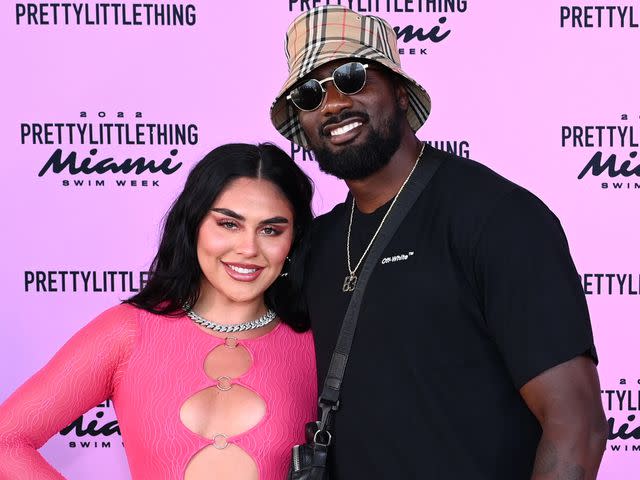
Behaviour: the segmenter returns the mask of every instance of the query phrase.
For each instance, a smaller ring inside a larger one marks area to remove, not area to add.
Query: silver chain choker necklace
[[[269,309],[264,315],[254,320],[238,324],[233,324],[227,325],[214,323],[202,317],[192,310],[190,306],[186,305],[183,308],[187,316],[196,323],[208,329],[222,333],[231,333],[252,330],[262,327],[272,322],[276,317],[276,313],[272,310]]]

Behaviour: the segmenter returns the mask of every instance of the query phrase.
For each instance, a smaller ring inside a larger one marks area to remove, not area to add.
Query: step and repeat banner
[[[312,7],[340,1],[288,0],[196,1],[188,2],[2,2],[0,9],[3,98],[0,131],[3,152],[0,198],[4,228],[0,331],[0,402],[47,361],[71,335],[101,311],[138,291],[144,285],[157,244],[162,218],[194,163],[220,143],[272,141],[287,150],[316,183],[315,211],[322,214],[346,196],[344,184],[320,173],[311,156],[276,133],[267,112],[286,75],[283,34],[294,17]],[[636,0],[515,2],[506,0],[346,0],[341,3],[362,13],[382,16],[396,28],[404,69],[425,87],[433,99],[433,112],[418,136],[437,147],[477,160],[539,195],[562,220],[587,295],[598,351],[603,404],[609,421],[610,435],[599,478],[609,480],[637,478],[640,471],[640,324],[640,269],[638,213],[640,202],[640,95],[639,91],[640,3]],[[111,403],[105,402],[74,421],[46,444],[41,453],[68,478],[129,479],[122,441]]]

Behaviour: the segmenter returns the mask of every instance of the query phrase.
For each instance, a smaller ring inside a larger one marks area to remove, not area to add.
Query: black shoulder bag
[[[334,414],[338,409],[340,404],[339,397],[340,389],[356,327],[360,306],[369,277],[387,245],[415,202],[429,182],[442,161],[440,156],[433,156],[427,160],[426,157],[416,168],[400,195],[380,231],[366,259],[354,290],[344,318],[322,391],[319,397],[320,420],[306,424],[306,444],[293,446],[288,480],[328,480],[328,473],[326,468],[327,458],[332,439],[331,430]]]

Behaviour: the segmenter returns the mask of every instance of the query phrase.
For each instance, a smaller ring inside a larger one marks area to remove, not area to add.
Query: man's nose
[[[338,114],[343,110],[352,107],[352,100],[350,95],[345,95],[338,90],[332,82],[327,82],[325,85],[326,92],[324,101],[321,107],[320,111],[323,115],[330,116]]]

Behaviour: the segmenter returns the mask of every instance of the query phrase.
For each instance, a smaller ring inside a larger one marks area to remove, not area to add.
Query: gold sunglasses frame
[[[370,65],[359,62],[349,62],[335,68],[330,76],[321,80],[315,79],[309,79],[296,87],[292,88],[291,91],[292,91],[309,82],[317,82],[322,92],[322,97],[319,103],[315,108],[307,109],[302,108],[292,99],[291,94],[287,95],[286,100],[291,101],[294,106],[301,111],[310,112],[320,108],[326,97],[327,92],[323,85],[325,83],[329,81],[333,81],[335,73],[338,69],[351,64],[359,64],[363,66],[364,73],[365,77],[362,86],[357,91],[350,93],[343,92],[334,82],[335,87],[342,95],[354,95],[360,92],[365,87],[367,80],[367,69]]]

